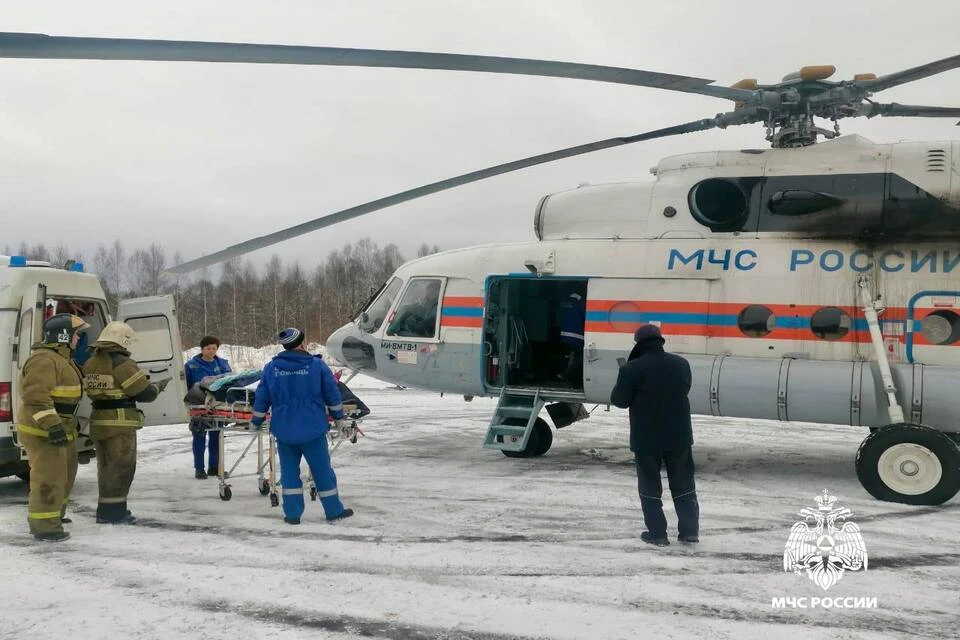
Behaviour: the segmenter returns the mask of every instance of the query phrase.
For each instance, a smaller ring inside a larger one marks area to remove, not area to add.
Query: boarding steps
[[[527,447],[537,418],[545,403],[540,396],[540,389],[509,389],[504,387],[501,392],[498,404],[491,420],[484,442],[484,448],[513,452],[524,451]]]

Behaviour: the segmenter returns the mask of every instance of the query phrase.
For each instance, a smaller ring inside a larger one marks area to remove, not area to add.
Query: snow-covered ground
[[[193,479],[189,432],[183,424],[142,430],[139,465],[129,504],[141,521],[135,526],[96,525],[93,517],[97,495],[94,465],[82,466],[71,506],[73,538],[59,545],[36,542],[26,534],[26,487],[15,479],[0,479],[0,637],[13,639],[276,638],[504,639],[509,638],[955,638],[960,634],[960,499],[933,509],[876,502],[858,486],[852,459],[864,432],[825,426],[698,418],[695,429],[702,531],[701,545],[654,548],[640,542],[641,520],[630,453],[626,447],[626,412],[597,408],[588,420],[560,431],[550,452],[541,459],[517,460],[480,447],[494,402],[394,389],[368,379],[354,386],[374,412],[363,425],[368,437],[341,447],[333,457],[345,503],[356,510],[356,517],[334,524],[325,523],[319,503],[309,503],[301,526],[287,526],[250,477],[235,478],[231,502],[218,499],[216,481]],[[869,570],[848,574],[826,593],[808,580],[782,570],[782,551],[797,513],[826,487],[841,499],[862,529],[869,556]],[[773,597],[876,597],[877,609],[774,609]],[[246,443],[240,435],[228,439],[229,462]],[[252,472],[256,463],[248,458],[238,471]]]

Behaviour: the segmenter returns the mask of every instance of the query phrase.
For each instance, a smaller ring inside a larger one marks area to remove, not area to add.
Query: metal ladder
[[[484,448],[494,449],[511,452],[524,450],[527,446],[537,418],[545,403],[540,397],[540,390],[508,390],[505,386],[501,392],[498,404],[492,418],[483,444]],[[504,424],[510,418],[525,420],[524,424]]]

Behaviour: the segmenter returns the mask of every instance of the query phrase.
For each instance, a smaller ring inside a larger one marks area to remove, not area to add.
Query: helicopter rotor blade
[[[947,107],[916,105],[906,105],[895,103],[883,104],[873,103],[867,117],[872,117],[877,115],[884,116],[925,117],[960,117],[960,107]]]
[[[262,236],[245,241],[200,258],[167,268],[167,273],[184,274],[323,228],[398,204],[466,184],[529,167],[584,154],[652,139],[745,123],[739,114],[721,114],[715,118],[699,120],[625,137],[617,137],[575,146],[489,167],[418,187],[346,209]]]
[[[856,84],[871,92],[876,92],[906,83],[914,81],[960,67],[960,54],[950,57],[869,80],[856,81]]]
[[[513,74],[578,79],[647,87],[700,94],[743,102],[755,99],[755,91],[712,85],[713,80],[627,68],[532,59],[426,52],[266,44],[53,36],[29,33],[0,33],[0,58],[115,60],[170,61],[346,66],[446,70]]]

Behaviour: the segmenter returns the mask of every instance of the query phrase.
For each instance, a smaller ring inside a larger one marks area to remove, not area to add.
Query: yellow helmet
[[[136,339],[136,335],[134,331],[128,324],[118,321],[112,321],[105,326],[97,340],[95,345],[99,345],[102,343],[113,343],[125,349],[129,349],[131,345]]]

